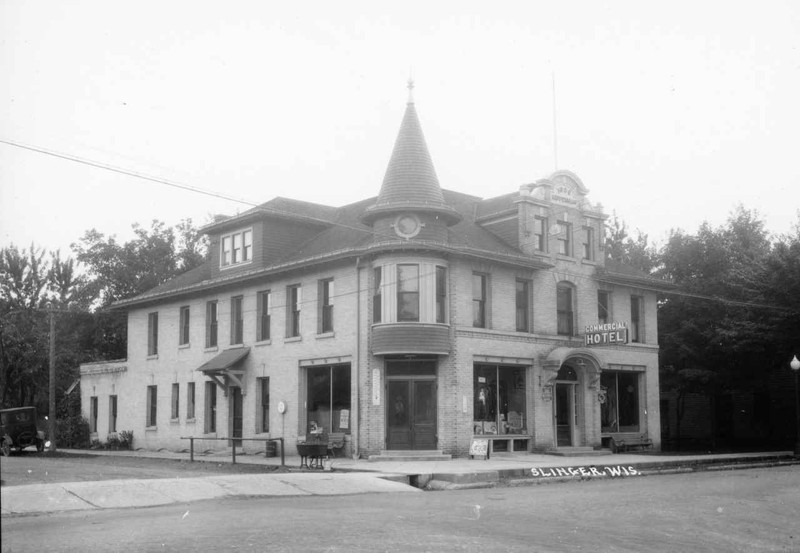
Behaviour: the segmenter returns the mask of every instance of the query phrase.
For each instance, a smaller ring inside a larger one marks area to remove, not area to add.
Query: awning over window
[[[231,385],[237,386],[241,389],[243,396],[245,392],[243,376],[245,371],[240,362],[249,354],[250,348],[247,348],[234,348],[223,351],[196,369],[197,371],[202,372],[208,377],[215,381],[223,390],[226,396]]]

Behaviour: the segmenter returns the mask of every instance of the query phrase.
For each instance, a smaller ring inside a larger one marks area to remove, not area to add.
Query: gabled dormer
[[[546,256],[552,259],[579,260],[603,266],[604,258],[601,252],[603,243],[605,215],[600,204],[592,204],[588,199],[588,190],[577,176],[569,171],[562,170],[554,172],[550,177],[520,187],[519,197],[516,201],[519,221],[519,247],[529,255]]]
[[[518,192],[484,200],[478,206],[476,212],[476,222],[511,245],[516,247],[526,254],[555,261],[559,259],[581,261],[602,265],[604,261],[602,253],[605,215],[600,204],[592,204],[588,199],[588,190],[577,176],[569,171],[561,170],[554,173],[549,177],[521,186]]]
[[[200,230],[209,235],[209,260],[212,278],[216,277],[259,269],[276,264],[291,254],[300,246],[321,232],[330,227],[335,218],[336,208],[282,198],[277,198],[239,215],[227,218],[219,218],[213,223]]]

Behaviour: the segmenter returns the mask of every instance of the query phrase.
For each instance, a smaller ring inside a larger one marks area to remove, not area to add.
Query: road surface
[[[800,467],[786,467],[659,476],[527,486],[404,494],[372,494],[355,496],[243,498],[153,508],[79,512],[2,518],[2,551],[189,551],[462,552],[638,551],[747,552],[800,551]]]

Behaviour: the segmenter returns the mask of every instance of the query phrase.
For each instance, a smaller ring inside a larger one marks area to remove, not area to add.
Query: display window
[[[618,432],[640,432],[639,396],[640,378],[640,373],[604,371],[601,375],[601,425],[603,433]]]
[[[323,433],[350,433],[351,391],[351,375],[350,364],[307,368],[307,423],[310,428],[323,429]]]
[[[473,434],[527,434],[525,416],[527,412],[526,405],[526,372],[525,367],[484,364],[475,364],[473,384],[474,392],[474,403]]]

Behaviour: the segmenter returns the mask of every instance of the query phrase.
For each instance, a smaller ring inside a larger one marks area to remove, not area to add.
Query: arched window
[[[557,285],[557,334],[561,335],[570,336],[574,336],[574,289],[572,285],[563,281]]]

